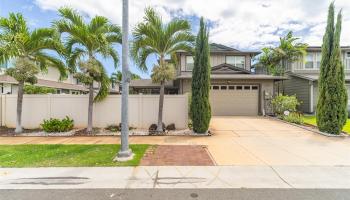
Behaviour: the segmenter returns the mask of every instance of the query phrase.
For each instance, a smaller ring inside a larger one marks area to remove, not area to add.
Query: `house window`
[[[309,53],[306,55],[305,64],[305,69],[313,69],[314,65],[314,63],[313,54]]]
[[[245,56],[226,56],[226,63],[237,67],[244,68],[245,66]]]
[[[244,86],[244,90],[250,90],[250,86]]]
[[[308,53],[305,58],[305,67],[303,68],[308,69],[319,69],[321,64],[321,58],[322,56],[321,52],[317,52],[315,53]]]
[[[252,86],[252,90],[258,90],[258,86]]]
[[[244,88],[241,86],[236,86],[236,90],[242,90]]]
[[[350,52],[346,52],[345,54],[345,58],[344,65],[345,69],[350,69]]]
[[[221,90],[227,90],[227,86],[221,86]]]
[[[219,90],[219,86],[213,86],[213,90]]]
[[[229,90],[234,90],[235,88],[235,86],[229,86]]]
[[[194,66],[194,61],[193,56],[186,56],[186,71],[192,71]]]

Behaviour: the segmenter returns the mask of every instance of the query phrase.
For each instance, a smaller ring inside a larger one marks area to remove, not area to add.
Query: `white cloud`
[[[290,30],[294,31],[303,41],[313,45],[320,45],[322,41],[322,36],[324,31],[328,4],[333,0],[226,0],[147,0],[130,1],[130,22],[132,26],[142,19],[144,8],[148,6],[155,7],[162,15],[165,20],[170,20],[172,16],[203,16],[215,24],[211,29],[211,41],[228,45],[243,49],[255,49],[275,43],[279,38],[283,34]],[[121,13],[122,7],[121,0],[86,0],[82,1],[62,0],[36,0],[36,4],[43,9],[55,10],[60,7],[67,5],[79,10],[89,16],[100,15],[106,16],[115,23],[121,24]],[[350,45],[350,7],[349,0],[336,0],[337,9],[343,8],[344,19],[343,24],[342,45]]]

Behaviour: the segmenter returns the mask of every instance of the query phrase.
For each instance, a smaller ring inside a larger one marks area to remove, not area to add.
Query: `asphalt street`
[[[350,189],[65,189],[43,190],[39,189],[31,190],[21,190],[0,190],[0,200],[139,200],[204,200],[239,200],[318,200],[350,200]]]

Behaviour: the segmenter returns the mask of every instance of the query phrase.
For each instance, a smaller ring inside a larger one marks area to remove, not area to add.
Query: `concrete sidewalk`
[[[272,167],[264,166],[212,166],[210,167],[138,167],[94,168],[0,168],[0,189],[76,189],[99,188],[299,188],[316,188],[323,189],[327,188],[350,189],[350,167],[303,166],[276,166]]]

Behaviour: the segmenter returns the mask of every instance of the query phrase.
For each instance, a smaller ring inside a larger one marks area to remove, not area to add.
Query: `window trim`
[[[321,52],[307,52],[307,54],[304,58],[303,66],[302,70],[318,70],[320,69],[320,65],[317,69],[318,56],[322,57],[322,56]],[[306,68],[306,57],[309,55],[312,54],[312,68]]]
[[[225,55],[225,63],[227,64],[231,64],[232,66],[232,64],[227,62],[227,57],[234,57],[235,59],[234,58],[234,62],[233,66],[244,69],[246,68],[246,56],[244,55]],[[243,57],[244,59],[243,67],[241,67],[237,66],[237,63],[236,58],[238,57]]]
[[[187,65],[187,61],[188,57],[192,57],[193,61],[193,66],[194,68],[194,56],[190,55],[185,55],[185,71],[189,71],[193,71],[193,68],[191,69],[192,70],[188,69]]]

